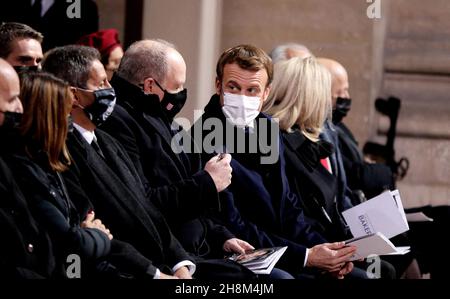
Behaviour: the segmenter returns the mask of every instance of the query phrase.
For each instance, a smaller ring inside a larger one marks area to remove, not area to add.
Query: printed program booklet
[[[257,249],[248,251],[243,254],[235,254],[228,258],[241,264],[246,267],[252,271],[256,274],[270,274],[275,265],[287,249],[287,246],[283,247],[278,247]]]
[[[357,237],[374,234],[380,232],[389,239],[409,230],[409,226],[398,190],[386,191],[371,199],[342,212],[342,214],[354,237]]]
[[[405,247],[396,247],[389,239],[409,230],[408,222],[398,190],[386,191],[375,197],[343,212],[342,214],[353,235],[355,238],[345,242],[349,245],[356,245],[357,251],[351,259],[354,260],[367,257],[373,254],[377,255],[404,254],[410,251],[409,246]]]
[[[356,238],[345,241],[346,245],[353,245],[357,247],[357,251],[350,259],[350,261],[358,260],[362,258],[365,258],[371,255],[402,255],[407,253],[411,250],[409,246],[397,247],[388,239],[381,233],[377,231],[377,233]]]

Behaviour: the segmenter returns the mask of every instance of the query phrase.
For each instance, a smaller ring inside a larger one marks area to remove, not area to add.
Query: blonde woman
[[[319,140],[319,135],[325,122],[331,111],[331,80],[329,72],[312,57],[302,59],[297,57],[275,64],[274,79],[271,92],[263,107],[264,111],[278,119],[285,145],[284,154],[286,161],[288,178],[291,189],[300,199],[305,214],[316,229],[330,241],[340,241],[349,237],[336,206],[337,180],[330,170],[328,157],[333,153],[333,146],[329,143]]]

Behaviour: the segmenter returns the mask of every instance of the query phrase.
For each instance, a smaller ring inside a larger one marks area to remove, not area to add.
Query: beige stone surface
[[[386,60],[385,65],[387,69],[392,70],[412,72],[433,72],[450,74],[450,1],[446,0],[434,0],[430,1],[416,0],[390,0],[384,2],[389,3],[389,20],[387,37],[386,42]]]
[[[99,14],[99,28],[102,29],[114,28],[118,30],[121,41],[123,42],[124,38],[125,14],[126,0],[96,0],[95,2],[97,3]]]
[[[397,126],[397,131],[399,135],[415,136],[422,138],[442,138],[450,139],[450,77],[442,76],[435,76],[415,75],[396,73],[398,74],[385,74],[382,96],[385,97],[394,95],[402,100],[402,105]],[[387,128],[389,123],[384,119],[380,117],[378,127],[384,132]]]

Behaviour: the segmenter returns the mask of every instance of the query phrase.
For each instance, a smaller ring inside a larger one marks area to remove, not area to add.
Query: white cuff
[[[160,279],[160,275],[161,273],[159,269],[156,269],[156,271],[154,275],[153,279]]]
[[[196,265],[190,261],[189,260],[185,260],[176,264],[172,269],[173,272],[175,272],[180,268],[186,266],[188,269],[191,276],[195,273],[196,269]]]
[[[309,253],[309,249],[307,247],[305,254],[304,264],[303,267],[306,267],[307,262]]]

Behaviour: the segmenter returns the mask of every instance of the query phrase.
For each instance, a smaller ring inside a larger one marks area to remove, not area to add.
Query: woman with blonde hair
[[[303,59],[295,58],[280,62],[275,65],[274,79],[271,92],[263,107],[264,111],[278,120],[285,146],[284,153],[287,167],[286,171],[291,189],[298,197],[306,216],[313,226],[318,231],[330,241],[340,241],[350,237],[341,216],[335,201],[337,190],[336,177],[332,174],[328,158],[334,151],[332,144],[318,139],[324,123],[331,114],[331,77],[328,71],[312,57]]]

